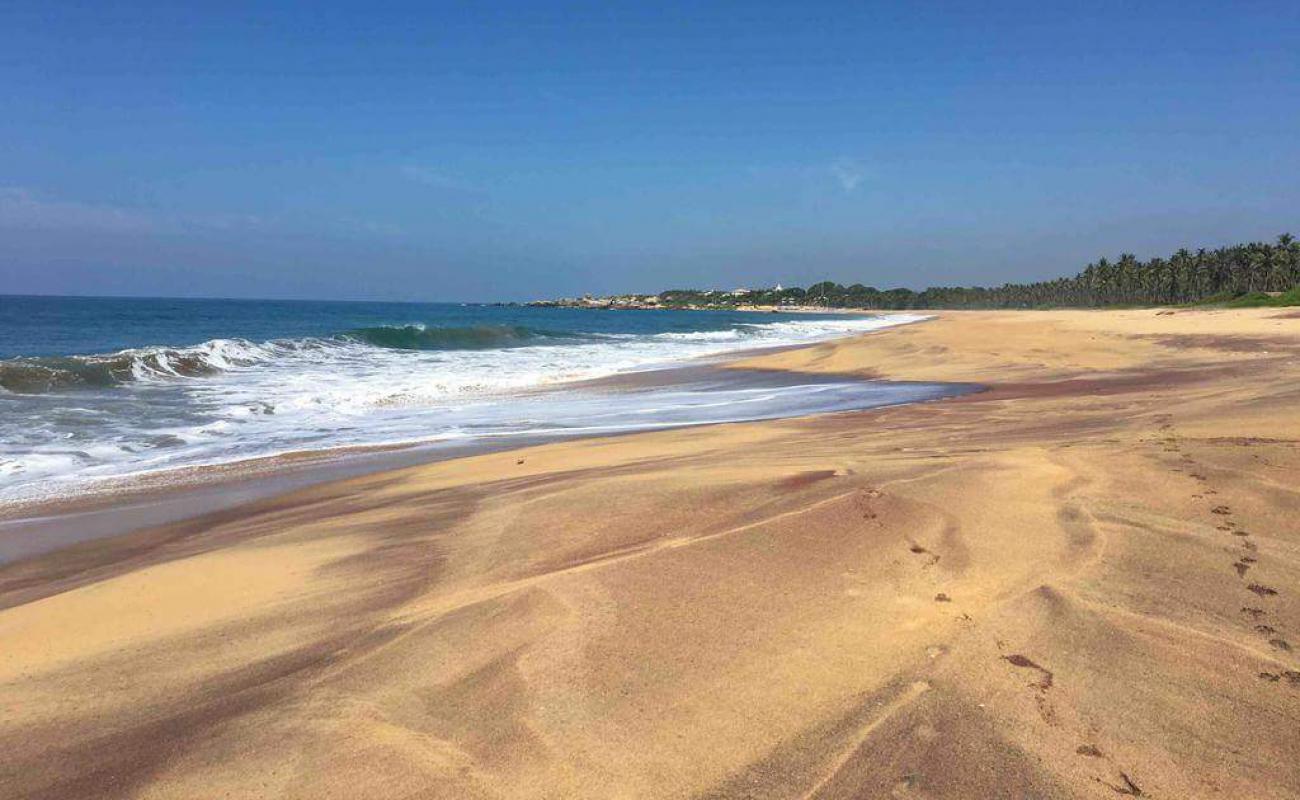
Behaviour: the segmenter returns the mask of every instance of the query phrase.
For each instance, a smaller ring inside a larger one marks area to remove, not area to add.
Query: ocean
[[[734,379],[684,370],[679,380],[603,383],[592,379],[700,364],[738,351],[827,340],[917,319],[899,314],[888,317],[681,311],[612,311],[464,304],[90,298],[0,296],[0,503],[67,497],[142,475],[302,451],[389,445],[433,445],[515,437],[544,438],[801,415],[931,399],[950,392],[945,386],[806,378]]]

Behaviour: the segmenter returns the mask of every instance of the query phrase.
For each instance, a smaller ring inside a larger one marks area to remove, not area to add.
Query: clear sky
[[[0,292],[439,300],[516,299],[577,293],[838,280],[879,286],[988,283],[1070,274],[1095,257],[1131,250],[1142,256],[1273,236],[1300,224],[1300,2],[881,3],[753,2],[444,3],[0,2]]]

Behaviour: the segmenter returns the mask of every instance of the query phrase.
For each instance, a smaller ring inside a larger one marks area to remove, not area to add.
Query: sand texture
[[[988,384],[990,391],[951,400],[856,413],[575,441],[445,462],[324,485],[195,520],[83,544],[0,568],[0,798],[74,798],[1280,798],[1300,798],[1300,314],[1277,311],[964,312],[848,340],[757,357],[735,365]]]

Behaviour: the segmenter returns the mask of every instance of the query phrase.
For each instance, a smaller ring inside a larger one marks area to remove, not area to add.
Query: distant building
[[[741,296],[748,295],[752,291],[747,288],[738,288],[728,293],[732,296]]]

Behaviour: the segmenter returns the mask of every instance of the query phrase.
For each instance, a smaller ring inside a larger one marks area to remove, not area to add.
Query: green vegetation
[[[1072,277],[1032,283],[1002,285],[998,287],[932,287],[919,292],[902,288],[883,290],[856,284],[847,287],[828,281],[803,289],[796,287],[734,292],[671,290],[658,295],[662,307],[732,308],[741,305],[796,305],[841,308],[884,309],[1105,307],[1192,304],[1220,304],[1231,307],[1300,305],[1300,243],[1286,233],[1274,243],[1252,243],[1193,253],[1183,249],[1167,258],[1155,258],[1144,262],[1126,253],[1113,262],[1103,258]]]
[[[1300,285],[1280,294],[1260,292],[1252,292],[1228,299],[1222,303],[1225,307],[1234,308],[1300,306]],[[1203,300],[1201,304],[1209,304]]]

